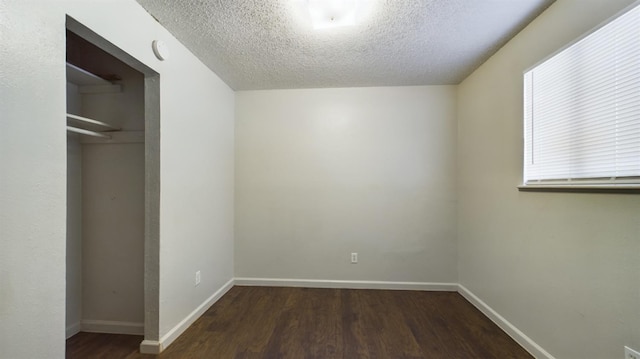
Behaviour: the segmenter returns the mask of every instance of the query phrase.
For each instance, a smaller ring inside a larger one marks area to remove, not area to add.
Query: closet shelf
[[[111,136],[98,132],[88,130],[71,126],[67,126],[67,131],[89,136],[102,138],[111,139]]]
[[[83,144],[144,144],[145,140],[145,131],[120,131],[116,132],[108,132],[109,139],[104,138],[88,136],[84,136],[79,140]]]
[[[66,64],[66,71],[67,81],[78,86],[79,92],[84,94],[105,93],[112,93],[121,92],[122,88],[120,84],[114,84],[96,75],[67,62]]]
[[[111,85],[111,83],[101,78],[96,75],[89,72],[74,65],[66,62],[67,81],[79,86],[94,85]]]

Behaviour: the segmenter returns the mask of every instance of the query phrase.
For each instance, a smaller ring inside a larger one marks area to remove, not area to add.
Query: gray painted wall
[[[460,85],[458,93],[459,129],[458,133],[459,209],[459,274],[461,283],[556,358],[623,358],[623,345],[640,347],[640,238],[640,196],[619,194],[543,193],[520,192],[516,188],[522,181],[523,140],[522,77],[523,71],[622,9],[632,1],[627,0],[597,1],[562,0],[555,3]]]
[[[236,277],[431,282],[457,283],[456,262],[455,195],[455,87],[451,86],[256,91],[238,92],[236,102]],[[350,264],[350,252],[359,252],[359,264]]]

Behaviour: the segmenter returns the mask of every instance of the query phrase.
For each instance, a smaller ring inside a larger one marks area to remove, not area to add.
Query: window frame
[[[521,191],[567,192],[622,193],[631,193],[636,194],[640,193],[640,174],[613,182],[607,178],[600,179],[596,178],[551,180],[531,181],[527,182],[525,178],[527,167],[527,138],[527,123],[524,106],[526,102],[527,92],[525,88],[525,77],[527,73],[591,35],[632,10],[640,6],[640,0],[636,0],[631,4],[567,44],[552,53],[523,71],[521,79],[522,83],[523,127],[522,157],[523,159],[521,177],[521,183],[516,187]]]

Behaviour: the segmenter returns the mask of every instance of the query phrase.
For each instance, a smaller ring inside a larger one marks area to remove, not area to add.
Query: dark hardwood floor
[[[308,359],[341,358],[347,359],[366,358],[483,358],[532,358],[529,354],[461,296],[457,293],[441,292],[288,288],[254,287],[234,287],[214,305],[168,348],[160,356],[138,354],[138,346],[143,337],[133,336],[81,333],[67,340],[67,358],[218,358],[222,359],[277,358]]]

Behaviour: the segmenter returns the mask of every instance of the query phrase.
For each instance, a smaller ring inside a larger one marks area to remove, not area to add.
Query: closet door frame
[[[144,342],[159,342],[159,303],[160,245],[159,240],[160,232],[160,75],[148,66],[131,55],[124,51],[73,18],[67,15],[66,22],[66,28],[109,54],[145,75],[144,113],[145,131],[145,183],[144,264]]]

